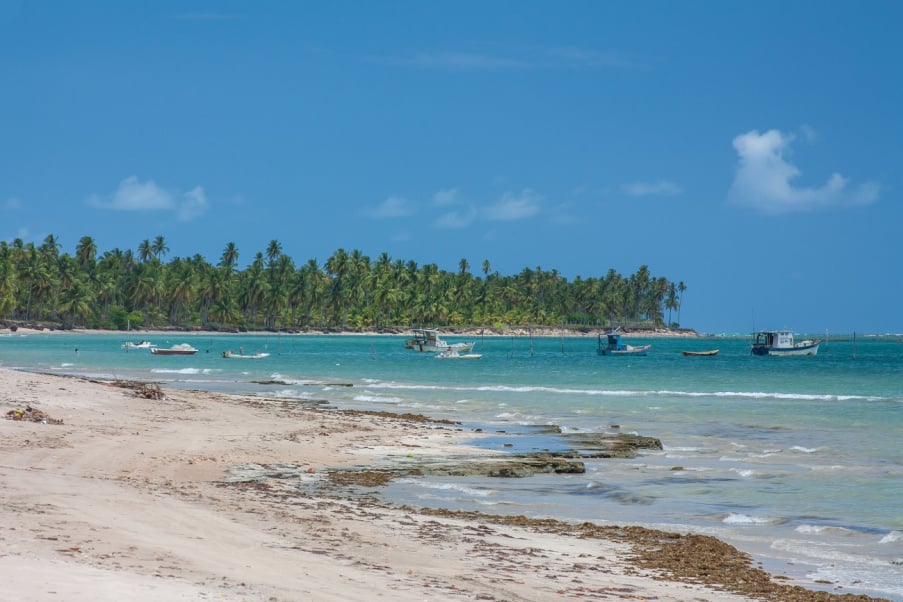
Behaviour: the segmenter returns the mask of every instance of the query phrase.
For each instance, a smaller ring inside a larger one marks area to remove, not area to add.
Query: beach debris
[[[355,486],[371,488],[384,486],[396,476],[401,476],[396,472],[390,471],[368,470],[349,470],[345,471],[331,471],[328,476],[331,483],[335,485],[344,486],[354,485]]]
[[[49,424],[62,425],[64,420],[51,418],[47,413],[27,405],[24,409],[18,408],[8,411],[6,415],[7,419],[15,421],[38,422],[44,424]]]
[[[144,383],[134,389],[136,396],[145,399],[160,400],[164,399],[165,395],[159,385],[154,383]]]
[[[109,383],[110,386],[129,389],[133,390],[136,396],[144,399],[161,400],[165,399],[165,395],[158,383],[149,383],[124,380],[117,380]]]

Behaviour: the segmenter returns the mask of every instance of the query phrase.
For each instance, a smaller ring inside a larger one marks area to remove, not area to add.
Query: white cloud
[[[466,211],[451,211],[444,214],[437,219],[434,223],[437,228],[452,229],[456,229],[463,228],[471,224],[477,216],[477,210],[471,207]]]
[[[529,64],[517,59],[493,56],[480,53],[452,51],[429,53],[421,52],[411,56],[391,59],[387,62],[433,69],[489,70],[506,69],[519,69],[529,67]]]
[[[550,47],[546,52],[549,58],[558,61],[562,61],[567,64],[592,68],[631,68],[635,65],[617,52],[609,51],[602,51],[569,46],[565,47]]]
[[[655,182],[635,182],[621,185],[621,191],[626,194],[632,196],[675,196],[682,192],[681,187],[670,181],[659,180]]]
[[[377,206],[366,210],[364,213],[371,218],[382,219],[408,216],[414,213],[408,202],[401,198],[393,196],[387,198]]]
[[[849,180],[838,173],[833,173],[822,187],[794,187],[791,182],[800,175],[799,169],[784,159],[784,152],[796,138],[791,134],[784,135],[779,130],[770,130],[762,134],[755,130],[734,137],[733,145],[738,154],[739,160],[735,178],[728,195],[729,202],[748,206],[767,214],[776,214],[809,210],[838,205],[868,204],[877,200],[880,189],[877,183],[869,182],[854,189],[849,188]]]
[[[199,186],[181,195],[181,202],[177,202],[172,193],[158,187],[152,180],[142,182],[135,176],[130,176],[121,181],[118,187],[111,197],[103,198],[97,195],[90,196],[87,200],[87,204],[100,209],[122,211],[176,211],[179,221],[189,221],[203,214],[209,205],[202,188]]]
[[[489,52],[473,50],[414,51],[404,54],[385,56],[367,56],[366,60],[388,65],[429,69],[458,70],[511,70],[544,69],[630,69],[640,66],[637,62],[616,51],[591,49],[572,46],[540,46],[500,48],[494,45]]]
[[[540,206],[540,196],[530,189],[525,189],[517,194],[506,192],[501,200],[486,209],[486,217],[491,220],[502,221],[510,221],[528,218],[533,216],[539,212]]]
[[[816,142],[817,135],[815,131],[811,126],[805,124],[800,127],[800,132],[805,140],[809,143],[812,144]]]
[[[451,189],[443,189],[434,194],[433,199],[433,204],[437,206],[445,206],[457,203],[459,191],[456,187]]]
[[[560,204],[551,211],[550,222],[561,225],[569,225],[579,223],[579,220],[574,212],[574,204],[570,202],[565,202]]]
[[[157,187],[153,181],[140,182],[136,176],[130,176],[121,181],[117,189],[108,201],[96,195],[89,197],[88,204],[98,208],[105,209],[131,211],[138,210],[167,210],[175,208],[175,204],[171,195],[167,192]]]
[[[181,221],[190,221],[200,216],[206,212],[208,204],[203,188],[198,186],[183,195],[183,200],[178,210],[178,219]]]

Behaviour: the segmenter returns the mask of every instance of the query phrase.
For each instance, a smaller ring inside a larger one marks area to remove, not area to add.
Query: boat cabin
[[[622,350],[626,348],[621,341],[620,335],[615,333],[607,333],[607,349],[612,350]]]
[[[761,346],[773,348],[791,348],[795,345],[792,331],[787,330],[785,331],[762,331],[755,333],[755,339],[754,346]]]

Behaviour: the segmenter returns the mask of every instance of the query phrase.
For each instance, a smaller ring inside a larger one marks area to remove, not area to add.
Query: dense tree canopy
[[[136,252],[115,248],[100,255],[95,240],[87,235],[78,240],[74,257],[60,251],[60,242],[50,234],[39,247],[16,238],[12,243],[0,242],[0,320],[51,321],[67,326],[124,329],[127,324],[155,327],[299,329],[316,328],[373,329],[425,325],[451,327],[494,327],[551,325],[596,326],[642,321],[659,325],[676,310],[679,318],[680,300],[687,285],[652,275],[645,264],[627,278],[610,268],[603,277],[577,277],[570,282],[554,269],[524,268],[519,274],[506,276],[493,271],[489,259],[481,260],[482,277],[471,274],[471,263],[463,257],[454,272],[442,270],[436,265],[399,260],[382,253],[374,260],[357,250],[338,249],[321,265],[313,258],[298,266],[283,250],[282,244],[274,239],[241,270],[239,266],[240,252],[234,242],[227,242],[217,265],[199,255],[162,261],[169,251],[163,236],[142,240]]]

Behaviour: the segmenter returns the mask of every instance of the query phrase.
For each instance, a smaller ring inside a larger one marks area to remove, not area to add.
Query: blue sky
[[[102,252],[164,235],[172,256],[202,255],[215,264],[228,242],[236,242],[244,266],[274,238],[297,263],[326,260],[338,247],[455,270],[464,257],[477,275],[485,258],[499,274],[516,274],[526,267],[558,270],[568,278],[602,276],[611,268],[627,276],[645,263],[654,275],[686,283],[681,323],[713,334],[785,327],[805,332],[903,332],[903,211],[899,197],[903,139],[900,23],[903,5],[897,2],[538,2],[534,1],[454,2],[129,2],[0,0],[0,240],[40,241],[53,233],[70,254],[81,236],[93,236]]]

